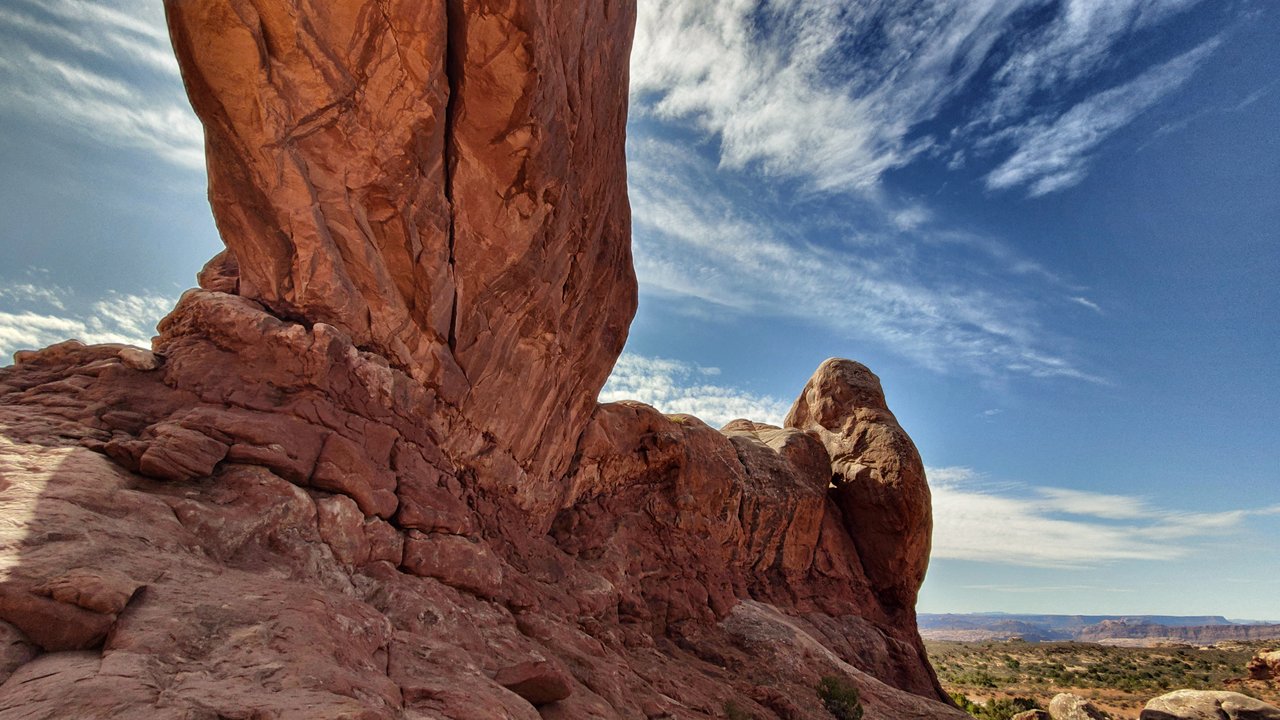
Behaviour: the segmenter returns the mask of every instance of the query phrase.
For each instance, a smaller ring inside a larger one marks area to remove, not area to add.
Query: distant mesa
[[[1107,616],[1059,615],[973,614],[920,614],[919,621],[922,636],[930,640],[971,641],[1005,640],[1017,637],[1030,642],[1070,640],[1088,642],[1129,641],[1133,644],[1167,642],[1206,644],[1228,641],[1250,641],[1280,639],[1280,624],[1238,624],[1220,616]]]

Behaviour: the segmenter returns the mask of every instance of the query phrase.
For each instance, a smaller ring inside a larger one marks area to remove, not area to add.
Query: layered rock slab
[[[625,403],[598,407],[548,537],[529,530],[519,506],[478,489],[475,480],[426,447],[439,417],[418,414],[430,393],[333,330],[281,322],[237,297],[195,292],[183,301],[190,323],[168,322],[165,330],[201,328],[201,336],[161,336],[170,353],[156,370],[138,370],[121,348],[66,345],[25,356],[23,364],[0,372],[0,473],[5,517],[13,518],[0,549],[11,572],[2,587],[84,610],[110,611],[103,633],[71,648],[22,631],[34,617],[22,607],[0,607],[18,657],[10,683],[0,687],[0,718],[46,712],[105,718],[124,712],[179,718],[198,711],[278,717],[715,717],[726,700],[735,698],[759,717],[822,718],[812,687],[823,674],[845,673],[864,690],[869,717],[959,717],[942,705],[911,627],[896,622],[867,585],[838,507],[824,490],[823,446],[802,432],[739,422],[720,432],[688,416],[667,417],[644,405]],[[422,531],[312,481],[302,460],[319,465],[325,433],[342,437],[360,432],[365,463],[386,462],[400,492],[420,498],[429,484],[443,518]],[[176,415],[229,448],[210,476],[180,479],[121,469],[105,453],[127,464],[160,436],[149,429]],[[253,444],[272,425],[284,429],[266,447]],[[194,309],[203,303],[221,309],[203,316]]]

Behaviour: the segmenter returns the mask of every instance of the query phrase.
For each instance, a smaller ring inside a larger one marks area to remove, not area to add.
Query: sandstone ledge
[[[560,495],[535,509],[480,478],[500,467],[520,471],[437,395],[330,327],[283,322],[244,298],[197,290],[185,296],[157,341],[155,370],[126,362],[119,347],[54,346],[0,372],[0,503],[9,522],[0,549],[11,571],[1,588],[0,627],[43,654],[18,666],[0,694],[0,718],[20,707],[104,718],[123,707],[158,716],[188,717],[199,709],[275,717],[716,717],[729,698],[761,717],[823,718],[812,689],[823,674],[845,673],[864,689],[869,718],[960,717],[941,703],[908,610],[883,604],[868,579],[834,494],[824,446],[805,433],[738,422],[721,432],[685,416],[678,422],[636,402],[599,406],[583,437]],[[570,694],[536,706],[501,683],[523,667],[549,668],[532,674],[531,691]],[[40,633],[51,617],[66,633],[83,626],[70,640]],[[174,462],[143,463],[160,446]]]

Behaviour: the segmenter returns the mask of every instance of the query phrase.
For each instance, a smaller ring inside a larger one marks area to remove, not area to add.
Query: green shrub
[[[1010,720],[1013,716],[1028,710],[1043,709],[1038,703],[1031,699],[1021,697],[997,699],[991,699],[985,704],[975,703],[959,691],[950,693],[950,697],[960,709],[979,720]]]
[[[833,676],[827,676],[822,678],[817,689],[818,695],[827,710],[838,720],[861,720],[864,711],[860,702],[859,694],[856,688],[846,680]]]
[[[1018,697],[1010,699],[992,699],[978,709],[978,712],[972,714],[981,720],[1010,720],[1013,716],[1026,711],[1036,709],[1043,709],[1035,702],[1027,698]]]
[[[957,691],[952,691],[949,695],[958,708],[973,716],[980,707],[961,692]]]
[[[744,710],[734,701],[729,700],[724,703],[723,708],[725,715],[728,720],[753,720],[753,718],[748,712]]]

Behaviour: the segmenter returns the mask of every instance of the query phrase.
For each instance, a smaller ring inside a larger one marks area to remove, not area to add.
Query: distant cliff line
[[[919,621],[922,634],[926,639],[939,640],[976,641],[1006,639],[1017,637],[1030,641],[1073,640],[1095,642],[1111,639],[1150,639],[1205,644],[1226,641],[1248,641],[1280,639],[1280,623],[1238,623],[1221,616],[1165,616],[1153,615],[1123,616],[988,614],[920,614]]]

